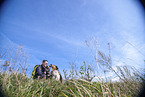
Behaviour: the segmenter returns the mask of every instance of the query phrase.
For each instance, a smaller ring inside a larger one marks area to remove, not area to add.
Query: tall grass
[[[1,70],[0,75],[0,87],[5,96],[10,97],[132,97],[137,96],[140,91],[142,88],[145,82],[144,74],[140,73],[139,71],[132,67],[122,66],[123,67],[117,66],[116,67],[117,69],[115,70],[112,64],[112,60],[110,55],[106,55],[100,51],[96,50],[96,54],[93,55],[95,60],[96,64],[88,64],[84,61],[82,66],[76,68],[76,64],[71,64],[72,71],[68,72],[68,71],[64,69],[64,82],[62,83],[58,81],[52,80],[54,79],[44,80],[46,79],[38,80],[33,80],[27,76],[26,71],[27,73],[27,68],[22,67],[24,66],[22,65],[27,63],[26,59],[27,59],[24,55],[24,51],[22,54],[22,48],[17,50],[18,51],[14,57],[5,56],[6,59],[10,58],[8,61],[11,62],[11,66],[7,61],[3,66],[3,70]],[[117,79],[118,77],[118,81],[112,81],[112,78],[109,79],[100,77],[99,74],[102,73],[106,74],[106,72],[101,72],[104,70],[101,68],[105,68],[105,71],[110,72],[112,72]],[[10,67],[13,67],[18,65],[19,63],[20,67],[21,68],[11,70]],[[97,72],[96,71],[93,66],[96,66],[99,71]],[[93,78],[97,78],[95,82],[91,82]],[[19,59],[25,60],[25,61],[18,62]],[[98,74],[97,76],[96,73]]]
[[[65,80],[64,84],[54,80],[33,80],[27,77],[27,75],[22,74],[18,72],[14,72],[10,74],[8,73],[10,72],[4,72],[6,73],[1,73],[0,76],[1,80],[0,81],[0,85],[4,94],[9,97],[64,97],[103,97],[101,96],[108,97],[106,96],[113,97],[132,97],[137,96],[139,92],[142,87],[143,83],[144,79],[142,79],[137,78],[141,76],[134,76],[132,79],[134,80],[129,79],[123,80],[124,81],[114,82],[108,81],[106,82],[101,79],[99,79],[103,81],[91,82],[84,79],[73,79]]]

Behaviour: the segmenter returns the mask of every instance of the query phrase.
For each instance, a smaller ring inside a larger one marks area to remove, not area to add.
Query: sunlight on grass
[[[117,65],[115,70],[112,66],[111,57],[106,55],[102,52],[98,51],[97,52],[99,58],[95,57],[95,55],[94,54],[94,58],[96,62],[95,67],[101,67],[96,69],[100,71],[99,72],[98,75],[101,73],[101,69],[103,71],[102,67],[104,67],[106,71],[113,73],[118,80],[116,81],[112,81],[112,78],[106,78],[99,77],[101,76],[96,76],[95,70],[92,65],[93,64],[88,64],[84,61],[82,66],[76,69],[76,64],[71,64],[72,69],[69,74],[66,69],[62,71],[64,71],[64,75],[65,77],[63,83],[56,81],[52,79],[46,80],[33,80],[26,75],[27,68],[22,67],[23,65],[20,64],[24,64],[26,65],[27,59],[24,55],[23,49],[20,47],[15,53],[14,57],[9,57],[8,55],[6,56],[8,61],[3,66],[0,72],[0,86],[4,95],[8,96],[9,97],[132,97],[137,96],[140,91],[143,87],[145,81],[144,74],[141,74],[138,70],[133,67],[130,68],[125,65],[121,67]],[[22,65],[21,66],[20,68],[16,69],[12,68],[11,70],[10,67],[17,67],[17,64],[18,64]],[[93,77],[94,78],[98,79],[94,82],[92,82]],[[20,63],[17,63],[19,61],[16,61],[20,59],[22,59]],[[106,74],[106,72],[102,72],[102,73]],[[9,64],[10,61],[12,65]]]

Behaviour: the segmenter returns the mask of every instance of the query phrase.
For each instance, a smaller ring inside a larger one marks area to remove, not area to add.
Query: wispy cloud
[[[56,34],[58,35],[52,35],[51,33],[51,36],[61,41],[63,41],[70,45],[77,46],[84,46],[82,41],[75,39],[75,37],[73,38],[65,36],[67,37],[60,35]]]
[[[113,54],[114,60],[118,61],[118,65],[116,61],[115,64],[116,65],[120,66],[121,65],[126,65],[121,63],[124,62],[128,65],[135,66],[137,68],[142,68],[142,67],[144,63],[143,62],[145,61],[143,61],[145,58],[144,54],[145,52],[143,49],[145,48],[145,43],[144,45],[141,39],[142,38],[134,37],[136,36],[130,33],[128,33],[124,31],[125,32],[121,32],[120,34],[121,36],[121,40],[116,39],[118,38],[113,38],[111,39],[112,43],[112,44],[115,48],[114,47],[115,54]],[[137,65],[140,64],[140,66]]]

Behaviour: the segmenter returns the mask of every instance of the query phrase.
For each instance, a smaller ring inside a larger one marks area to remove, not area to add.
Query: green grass
[[[99,51],[97,51],[97,42],[95,42],[96,50],[95,49],[96,54],[93,54],[93,49],[90,48],[92,47],[87,44],[87,45],[90,49],[94,59],[94,64],[89,64],[89,65],[84,62],[82,66],[78,65],[76,65],[74,61],[71,65],[71,70],[68,72],[67,70],[63,70],[64,74],[64,83],[61,83],[57,81],[53,80],[33,80],[26,75],[27,68],[27,59],[28,59],[23,50],[21,46],[15,51],[7,49],[6,48],[6,52],[0,52],[1,58],[7,60],[7,62],[11,63],[11,65],[9,64],[3,65],[3,70],[1,67],[0,76],[0,89],[1,87],[3,93],[8,97],[136,97],[142,88],[145,82],[144,74],[142,74],[137,70],[133,67],[129,68],[127,66],[123,66],[121,67],[117,66],[116,67],[115,71],[112,66],[116,66],[112,63],[111,55],[107,56],[103,53]],[[106,76],[108,71],[114,74],[119,79],[117,82],[113,82],[112,79],[106,78],[104,78],[108,80],[107,81],[102,78],[98,77],[96,82],[91,82],[91,80],[95,77],[97,77],[96,75],[100,76],[100,73],[104,73]],[[14,71],[16,67],[21,67],[17,69],[20,71]],[[5,51],[5,48],[4,48],[0,51]],[[94,68],[96,68],[97,67],[96,71]],[[78,67],[76,66],[80,66],[80,68]]]
[[[64,84],[53,80],[33,80],[27,77],[27,75],[19,73],[20,72],[14,72],[12,73],[6,72],[0,74],[0,85],[4,94],[9,97],[50,97],[104,97],[102,96],[107,97],[130,97],[137,96],[137,95],[139,92],[141,87],[142,87],[143,82],[140,78],[140,80],[132,81],[128,79],[128,80],[126,83],[125,81],[119,82],[106,82],[102,81],[94,82],[90,82],[86,80],[82,79],[75,79],[65,80]]]

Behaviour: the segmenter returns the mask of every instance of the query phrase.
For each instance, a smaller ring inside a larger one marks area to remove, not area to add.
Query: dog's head
[[[53,70],[58,70],[58,67],[52,64],[49,66],[52,67]]]

